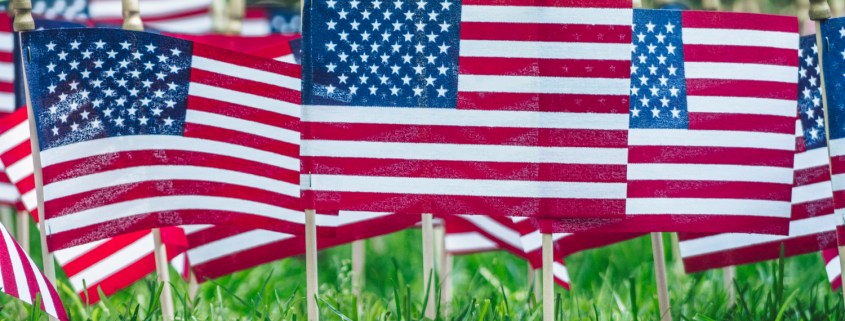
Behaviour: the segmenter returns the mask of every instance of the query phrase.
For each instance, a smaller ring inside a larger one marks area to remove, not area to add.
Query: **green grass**
[[[840,292],[833,293],[828,285],[821,256],[816,253],[784,259],[783,290],[779,290],[777,262],[766,262],[737,267],[737,282],[742,294],[737,305],[729,308],[720,270],[685,275],[673,256],[668,233],[665,237],[673,320],[776,320],[781,313],[780,320],[845,320]],[[329,305],[352,320],[396,320],[401,311],[402,320],[418,320],[421,316],[424,291],[420,231],[412,229],[367,240],[367,257],[364,288],[359,296],[352,295],[350,265],[351,246],[346,245],[319,252],[319,276],[322,319],[327,321],[342,320]],[[566,258],[571,280],[572,292],[557,287],[559,320],[635,320],[658,320],[654,271],[650,237],[646,236],[603,248],[578,253]],[[184,301],[187,285],[175,272],[171,271],[178,319],[207,320],[305,320],[305,265],[302,257],[293,257],[243,271],[202,284],[191,310]],[[446,320],[541,320],[541,305],[530,303],[527,263],[507,252],[497,251],[455,257],[452,278],[454,295],[450,303],[439,306]],[[157,303],[151,301],[155,292],[155,276],[150,276],[111,296],[109,301],[88,307],[68,288],[66,277],[59,269],[60,293],[67,308],[76,320],[132,320],[137,308],[137,320],[160,320]],[[0,295],[0,319],[21,320],[30,318],[31,307],[7,295]],[[31,232],[33,253],[40,253],[37,230]],[[32,257],[40,267],[40,254]]]

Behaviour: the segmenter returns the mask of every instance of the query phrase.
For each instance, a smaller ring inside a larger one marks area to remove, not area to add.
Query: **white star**
[[[819,131],[815,128],[811,128],[813,129],[809,130],[809,134],[810,134],[812,139],[816,139],[820,137],[818,137]]]
[[[67,74],[62,71],[58,76],[59,76],[60,80],[66,80],[66,78]]]
[[[805,61],[808,66],[812,66],[813,64],[813,56],[808,55],[805,60]]]
[[[94,43],[96,45],[96,49],[104,49],[104,45],[107,44],[101,40],[98,40],[98,42]]]
[[[60,102],[61,101],[67,100],[65,99],[69,96],[68,95],[63,93],[59,95]]]
[[[94,61],[95,67],[96,68],[102,68],[102,66],[104,63],[104,62],[98,59],[99,60]]]
[[[812,100],[814,107],[816,107],[820,106],[820,99],[818,97],[814,97]]]
[[[639,100],[641,101],[643,106],[646,107],[648,106],[649,99],[645,97],[643,97],[643,98]]]
[[[166,118],[168,119],[164,119],[165,124],[163,125],[168,126],[172,125],[172,123],[176,120],[171,119],[171,117]]]
[[[414,25],[417,27],[416,31],[424,31],[425,23],[418,23]]]
[[[398,53],[401,47],[402,46],[397,43],[391,46],[392,48],[392,53]]]
[[[401,8],[404,3],[403,1],[397,0],[398,1],[394,1],[394,5],[395,9],[401,9]]]
[[[145,65],[145,69],[143,70],[152,70],[154,65],[152,62],[145,62],[144,65]]]
[[[666,30],[667,28],[667,33],[673,33],[674,28],[675,26],[670,23],[672,22],[668,22],[666,26],[665,24]]]
[[[812,86],[817,86],[816,82],[817,80],[817,78],[813,76],[809,78],[809,81]]]
[[[678,89],[673,86],[673,87],[669,89],[670,91],[670,95],[676,97],[677,97],[677,93],[679,92],[679,89]]]
[[[432,32],[428,35],[425,36],[427,37],[429,42],[435,42],[435,40],[438,35],[437,35]]]
[[[650,45],[646,46],[649,51],[649,53],[655,53],[655,49],[658,48],[652,44],[648,44]]]
[[[425,78],[426,84],[426,85],[430,85],[433,86],[436,79],[430,76],[429,76]]]
[[[156,57],[159,59],[159,62],[167,63],[167,60],[170,58],[168,57],[163,54]]]
[[[120,66],[120,68],[126,68],[130,62],[129,61],[124,59],[123,61],[119,62]]]
[[[337,23],[332,20],[328,22],[327,21],[328,28],[329,30],[334,29],[335,29],[335,27]]]
[[[445,75],[449,68],[442,65],[440,66],[442,67],[437,68],[439,72],[439,74],[444,75]]]
[[[141,99],[142,106],[148,106],[149,103],[153,101],[152,100],[148,98],[144,97],[146,98]]]
[[[100,80],[92,80],[91,82],[93,87],[96,88],[102,87],[101,86],[102,81]]]
[[[429,20],[430,21],[436,21],[437,17],[440,14],[433,11],[429,13],[428,12]]]
[[[180,56],[181,52],[178,48],[173,48],[175,49],[170,49],[171,52],[173,56]]]
[[[372,44],[371,47],[371,52],[377,52],[379,47],[381,46],[378,44]]]
[[[677,110],[677,108],[675,107],[673,107],[673,110],[669,111],[672,113],[672,117],[675,118],[679,118],[679,113],[680,115],[681,110]]]
[[[401,80],[403,81],[403,85],[410,85],[409,81],[413,79],[410,78],[406,75],[405,74]]]
[[[114,96],[115,91],[114,90],[110,88],[107,88],[104,90],[103,91],[106,97],[109,97]]]
[[[359,67],[357,64],[353,63],[350,67],[351,73],[357,73],[357,70]]]
[[[644,76],[642,76],[638,79],[641,81],[641,85],[647,85],[648,77]]]
[[[86,71],[88,70],[86,68],[85,70],[80,72],[82,76],[83,79],[88,78],[89,78],[90,74],[90,71]]]
[[[92,121],[91,124],[93,128],[100,128],[102,122],[98,119],[96,119]]]
[[[123,97],[120,98],[116,100],[115,101],[118,106],[124,106],[124,105],[127,100]]]
[[[673,55],[676,48],[671,43],[669,44],[668,44],[666,48],[667,48],[668,54]]]
[[[132,75],[133,78],[139,78],[139,76],[141,73],[140,71],[132,70],[128,72]]]
[[[414,96],[421,96],[421,92],[424,90],[422,89],[417,86],[411,90],[415,91],[414,92]]]
[[[660,33],[655,37],[658,39],[658,43],[663,43],[665,38],[667,37],[661,33]]]
[[[88,119],[88,115],[91,113],[87,111],[84,111],[80,113],[83,119]]]
[[[155,108],[150,111],[152,111],[154,116],[159,116],[163,110],[156,106]]]
[[[157,80],[164,80],[166,76],[167,75],[162,72],[158,72],[160,73],[156,73]]]
[[[823,128],[824,126],[824,119],[822,117],[819,117],[815,118],[816,123],[819,128]]]
[[[71,89],[73,90],[77,90],[78,88],[76,87],[80,84],[74,80],[74,81],[70,83],[68,84],[72,87]]]
[[[438,25],[441,27],[441,32],[448,32],[448,29],[451,25],[447,23],[445,21],[441,24]]]
[[[128,42],[124,40],[124,42],[120,43],[120,44],[122,48],[120,49],[125,50],[123,49],[127,50],[129,49],[130,43],[128,43]]]
[[[66,123],[67,121],[67,119],[69,115],[67,114],[63,114],[59,116],[62,121],[62,123]]]
[[[422,74],[423,70],[424,72],[424,67],[422,66],[414,66],[416,67],[411,67],[415,70],[415,74]]]
[[[168,84],[167,83],[168,89],[169,90],[173,90],[175,91],[177,89],[178,85],[173,82],[172,82]]]
[[[661,82],[661,85],[666,86],[669,79],[662,75],[661,78],[657,79]]]
[[[394,85],[391,89],[390,87],[391,93],[391,95],[398,96],[398,91],[399,93],[400,88],[398,88]]]
[[[84,89],[78,93],[85,98],[86,99],[87,99],[89,94],[91,93]]]
[[[417,2],[416,3],[418,7],[418,10],[424,10],[427,3],[427,2],[421,0]]]
[[[339,83],[346,83],[346,82],[348,78],[349,77],[344,75],[346,74],[341,74],[343,75],[338,76],[339,80]]]
[[[661,54],[661,55],[656,58],[659,60],[659,64],[665,64],[665,62],[667,58],[668,57],[666,57]]]
[[[818,48],[816,44],[814,44],[812,48],[813,52],[813,55],[817,55],[818,51]]]
[[[338,12],[340,16],[340,19],[346,19],[349,12],[346,12],[345,9],[343,9],[339,12]]]
[[[669,104],[670,100],[665,98],[666,97],[661,97],[660,101],[662,104],[661,108],[662,107],[668,107],[668,102]]]
[[[812,98],[811,95],[811,90],[809,88],[805,88],[803,91],[804,98]]]
[[[82,51],[83,57],[83,58],[88,59],[92,53],[91,51],[90,53],[90,51],[86,49],[83,53]]]
[[[381,80],[381,84],[387,84],[387,82],[389,79],[389,77],[385,76],[380,76],[382,77],[379,77],[380,82]]]
[[[377,88],[374,86],[372,86],[368,88],[370,91],[371,95],[375,95],[377,91]]]
[[[648,68],[650,72],[650,74],[655,75],[656,75],[656,70],[657,72],[658,67],[656,67],[652,65],[648,67]]]
[[[46,66],[48,69],[48,71],[52,72],[56,71],[53,69],[57,66],[51,62],[50,64]]]
[[[391,32],[386,31],[381,35],[383,39],[382,41],[387,42],[389,41],[389,38],[391,34],[389,33]]]
[[[59,129],[59,128],[55,126],[52,128],[52,132],[54,136],[57,135],[58,135]]]
[[[398,72],[401,68],[400,66],[396,66],[395,64],[389,68],[393,69],[392,70],[392,74],[398,74]]]
[[[362,14],[363,18],[361,19],[365,20],[369,19],[369,17],[371,13],[367,10],[365,10]]]
[[[49,108],[51,114],[55,114],[58,108],[58,107],[54,105],[50,107]]]
[[[157,47],[150,43],[149,45],[145,46],[146,47],[148,52],[154,52]]]
[[[646,35],[645,35],[641,33],[635,36],[639,37],[638,38],[638,42],[644,42]]]
[[[71,68],[69,69],[73,70],[78,69],[79,62],[75,61],[73,61],[69,63],[69,64]]]
[[[139,91],[138,89],[132,88],[130,89],[128,89],[128,90],[130,94],[130,96],[137,96]]]
[[[365,31],[365,32],[361,34],[362,38],[362,41],[367,41],[370,35],[370,33],[369,33]]]
[[[633,117],[639,117],[639,112],[642,110],[640,110],[635,107],[635,108],[631,110],[632,116]]]
[[[45,46],[48,48],[48,51],[53,51],[56,45],[57,44],[55,44],[51,41],[50,43]]]
[[[97,99],[92,102],[93,107],[97,108],[101,107],[100,106],[103,102],[103,100],[99,99]]]
[[[446,94],[447,90],[443,88],[442,84],[439,89],[436,89],[438,93],[438,97],[445,97],[445,92]]]
[[[351,7],[357,9],[360,2],[361,1],[355,0],[351,1],[350,2]]]
[[[152,93],[154,94],[156,98],[163,98],[163,95],[165,92],[159,89]]]
[[[638,66],[632,64],[631,67],[631,74],[636,74],[638,69]]]
[[[358,20],[354,20],[354,21],[350,23],[350,24],[352,28],[352,30],[359,30],[358,28],[360,24],[360,23],[356,21]]]
[[[437,57],[430,54],[428,54],[430,55],[425,57],[428,61],[428,63],[433,64],[435,63],[435,60]]]
[[[382,59],[382,63],[386,64],[388,63],[388,59],[391,57],[385,53],[381,56],[379,57]]]
[[[108,57],[109,59],[113,59],[116,58],[116,54],[118,53],[112,50],[111,49],[108,53],[107,51]]]
[[[652,96],[657,96],[659,92],[659,88],[653,85],[651,88],[647,88],[650,90]]]
[[[637,58],[640,60],[640,63],[645,63],[647,58],[648,58],[648,57],[642,54]]]
[[[638,88],[634,86],[632,86],[630,90],[630,94],[635,96],[638,95],[639,88]]]
[[[59,60],[66,60],[66,58],[68,54],[63,51],[57,54],[59,58]]]
[[[368,76],[362,74],[359,78],[360,79],[362,84],[366,84],[369,78]]]
[[[111,69],[107,71],[105,71],[106,77],[110,77],[113,78],[115,73],[118,71],[116,71]]]
[[[123,121],[124,123],[124,119],[120,116],[119,117],[112,120],[115,122],[116,127],[122,127],[124,126]]]
[[[358,87],[353,85],[354,86],[350,86],[349,89],[352,94],[357,94]]]
[[[143,80],[142,83],[144,88],[150,88],[150,87],[152,83],[152,82],[147,80]]]
[[[327,3],[329,8],[334,8],[334,7],[337,2],[337,1],[332,0],[328,0]]]
[[[844,27],[839,30],[840,34],[840,38],[841,38],[845,37],[845,27]]]
[[[659,113],[660,113],[659,109],[656,108],[658,107],[653,107],[653,109],[651,111],[653,115],[653,118],[659,118]]]
[[[166,103],[164,104],[167,104],[167,108],[173,108],[175,106],[176,102],[172,100],[168,100],[164,102]]]
[[[672,75],[676,75],[677,68],[676,68],[672,65],[674,64],[670,65],[670,67],[668,67],[669,74]]]
[[[371,73],[376,74],[377,74],[378,68],[380,68],[376,65],[371,65],[369,68],[371,72]]]
[[[174,65],[175,66],[168,66],[168,69],[169,67],[171,73],[179,73],[177,72],[181,69],[179,67]]]
[[[50,92],[50,93],[54,93],[57,86],[53,84],[51,84],[48,88]]]
[[[657,25],[652,24],[649,20],[648,24],[646,24],[647,29],[648,27],[648,32],[654,32],[654,27]]]
[[[139,120],[141,124],[147,125],[147,124],[149,120],[149,117],[148,119],[145,115],[141,115],[143,116],[137,119]]]
[[[402,56],[403,62],[406,63],[410,63],[410,59],[413,57],[411,56],[406,53],[406,54]]]
[[[374,0],[376,1],[373,1],[373,4],[374,8],[379,9],[380,9],[380,5],[382,2],[378,0]]]
[[[391,14],[392,16],[392,12],[388,10],[387,9],[384,13],[383,11],[384,20],[385,20],[389,21],[390,19]]]
[[[375,21],[372,23],[373,31],[378,30],[381,25],[381,23],[377,21]]]
[[[438,47],[440,51],[439,53],[444,53],[448,54],[447,49],[451,48],[450,47],[450,46],[445,45],[445,41],[441,46],[438,46]]]
[[[394,31],[398,31],[401,30],[402,23],[401,23],[398,21],[392,24],[394,27]]]
[[[406,21],[407,20],[411,20],[413,21],[414,12],[410,10],[405,13],[404,13]]]

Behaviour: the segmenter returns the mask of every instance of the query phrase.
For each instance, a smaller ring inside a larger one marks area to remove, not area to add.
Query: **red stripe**
[[[502,6],[531,6],[554,7],[579,7],[602,8],[614,8],[631,9],[631,3],[618,0],[599,0],[584,2],[586,1],[574,0],[471,0],[468,2],[462,2],[463,5],[479,5]]]
[[[189,122],[185,124],[184,137],[197,138],[215,141],[252,148],[286,156],[293,158],[297,158],[299,154],[300,146],[298,145],[248,133],[211,126],[203,125]]]
[[[128,233],[159,227],[195,224],[206,224],[233,225],[254,228],[259,228],[271,231],[300,235],[304,235],[304,225],[261,216],[233,212],[202,210],[181,210],[165,212],[154,212],[127,218],[122,218],[102,223],[90,225],[74,230],[52,234],[48,241],[48,247],[50,251],[54,251]],[[317,237],[332,238],[336,235],[335,227],[317,226]]]
[[[788,66],[799,67],[799,58],[796,54],[796,49],[767,48],[740,46],[716,45],[691,45],[684,44],[684,62],[711,62],[734,63],[746,63]]]
[[[7,242],[15,242],[9,234],[9,241],[6,241],[6,238],[3,238],[2,248],[0,248],[0,274],[2,274],[3,282],[3,287],[2,291],[14,297],[21,298],[17,288],[16,278],[11,259],[11,255],[17,255],[17,253],[11,252],[10,253],[9,248],[16,248],[15,244],[10,244]]]
[[[836,246],[836,239],[834,232],[825,232],[821,233],[755,245],[691,257],[687,257],[683,259],[686,273],[693,273],[727,266],[749,264],[764,261],[777,259],[780,254],[780,246],[781,242],[784,244],[785,256],[790,257],[803,254],[815,252]]]
[[[251,187],[204,181],[164,180],[158,181],[148,181],[103,188],[59,198],[45,202],[45,213],[48,213],[47,219],[56,218],[75,214],[85,210],[118,203],[136,200],[151,204],[159,201],[154,197],[197,195],[230,199],[246,200],[291,209],[300,209],[299,198]]]
[[[586,113],[604,113],[629,114],[629,95],[584,95],[562,94],[514,93],[466,92],[458,92],[457,103],[457,109],[478,110],[501,110],[524,111],[561,112]]]
[[[15,184],[20,194],[23,195],[35,189],[34,177],[34,173],[29,175]]]
[[[831,157],[831,162],[830,164],[831,168],[830,170],[833,175],[845,173],[845,155],[841,156],[835,156]]]
[[[460,29],[460,40],[467,40],[528,41],[586,43],[618,43],[631,44],[631,30],[627,26],[609,25],[594,25],[547,23],[510,23],[488,22],[461,22]]]
[[[89,250],[83,254],[62,265],[62,268],[70,278],[117,252],[151,233],[151,230],[147,230],[123,235],[110,239],[103,243]]]
[[[460,74],[479,75],[539,76],[550,77],[610,78],[618,78],[625,79],[630,77],[630,66],[628,61],[579,60],[557,59],[511,58],[471,57],[459,57]]]
[[[714,147],[681,146],[629,146],[629,163],[644,164],[658,163],[669,164],[714,164],[760,166],[771,166],[792,168],[794,159],[793,152],[780,150],[743,148]]]
[[[791,220],[796,220],[825,215],[834,214],[834,206],[832,197],[826,198],[792,205]]]
[[[19,281],[22,277],[25,280],[29,289],[30,299],[33,305],[36,301],[36,294],[41,291],[39,287],[31,264],[27,255],[19,246],[15,246],[16,253],[11,255],[17,255],[22,265],[23,271],[23,275],[16,275],[16,277]],[[38,307],[42,310],[45,310],[44,300],[42,299],[41,306]],[[45,295],[42,292],[42,297]],[[46,279],[43,281],[48,282]]]
[[[283,128],[294,131],[300,131],[300,118],[286,115],[241,105],[196,96],[192,96],[188,101],[188,109],[202,111],[255,122],[272,126]],[[297,105],[299,95],[297,91]]]
[[[842,225],[837,225],[836,228],[837,240],[845,240],[845,227],[844,229]],[[840,246],[845,245],[845,244],[841,244],[844,243],[845,243],[845,242],[839,242],[840,244]]]
[[[302,138],[310,140],[326,140],[412,143],[447,144],[488,145],[551,147],[598,147],[623,148],[627,147],[627,132],[623,130],[554,129],[540,128],[471,127],[412,125],[372,124],[307,123],[303,129]]]
[[[148,166],[191,166],[221,169],[256,175],[295,184],[299,183],[298,172],[269,165],[233,157],[178,150],[143,150],[141,151],[128,151],[108,154],[109,161],[102,162],[103,155],[98,155],[65,162],[48,166],[43,169],[45,185],[73,178],[121,169]]]
[[[28,121],[27,108],[22,108],[7,116],[0,119],[0,134],[4,133],[12,129],[18,125],[24,122]]]
[[[31,155],[31,143],[29,139],[27,139],[22,142],[16,146],[8,150],[0,156],[0,159],[6,167],[10,166],[23,159]]]
[[[9,52],[0,51],[0,62],[13,63],[14,61],[13,53]]]
[[[645,215],[640,214],[629,216],[623,220],[605,219],[555,219],[537,218],[541,233],[570,232],[610,233],[635,232],[641,233],[660,232],[689,232],[704,233],[708,232],[731,233],[752,233],[782,235],[788,235],[789,229],[789,218],[730,215],[674,215],[670,214],[654,215]]]
[[[627,185],[628,198],[689,198],[712,199],[747,199],[781,201],[789,202],[791,198],[791,190],[784,188],[784,184],[749,182],[700,181],[630,180]]]
[[[799,33],[797,17],[791,16],[738,13],[726,12],[697,11],[682,11],[683,28],[704,28],[727,29],[742,29],[753,30],[776,31],[794,33]],[[796,51],[798,45],[796,42]]]
[[[830,171],[828,166],[816,166],[818,167],[807,168],[809,169],[796,170],[794,174],[794,186],[803,186],[822,182],[831,180],[830,175]]]
[[[0,174],[0,185],[12,185],[8,175],[4,175]],[[5,172],[1,171],[0,172],[1,173],[5,174]]]
[[[622,183],[626,182],[626,165],[553,164],[539,163],[477,162],[455,161],[436,161],[418,160],[347,158],[333,157],[314,157],[303,161],[303,168],[309,168],[312,174],[337,174],[337,169],[342,169],[343,175],[386,177],[400,177],[407,178],[416,177],[454,179],[472,179],[567,182],[589,182]]]
[[[14,84],[11,82],[4,82],[0,81],[0,92],[13,93],[14,93]]]
[[[229,90],[236,91],[268,98],[278,100],[299,104],[301,100],[301,92],[283,87],[254,81],[244,78],[239,78],[207,71],[195,67],[191,69],[191,83],[198,83]],[[249,74],[245,74],[241,77],[249,77]],[[189,100],[195,98],[191,97]]]
[[[270,59],[249,55],[239,53],[225,49],[220,48],[195,42],[193,48],[193,55],[236,65],[292,77],[299,79],[301,74],[301,69],[299,65],[284,63]],[[249,78],[249,75],[243,75],[244,77]]]
[[[760,132],[788,134],[794,134],[795,130],[795,124],[794,117],[789,117],[769,115],[735,114],[711,113],[689,113],[689,130],[720,130],[737,131]]]
[[[292,52],[289,42],[282,42],[275,44],[269,45],[250,52],[249,53],[256,56],[274,59],[293,53]]]
[[[797,96],[797,86],[794,84],[779,82],[753,81],[744,80],[700,79],[686,79],[687,93],[690,96],[716,96],[739,97],[764,98],[790,100],[794,101]]]
[[[190,244],[190,248],[196,248],[203,245],[229,237],[254,230],[254,228],[247,228],[236,226],[230,226],[216,225],[187,235],[188,243]]]
[[[357,211],[392,212],[399,214],[409,214],[418,215],[422,213],[447,214],[460,213],[485,213],[486,215],[525,216],[535,217],[539,216],[556,217],[616,217],[620,218],[625,216],[625,199],[561,199],[539,198],[464,196],[448,195],[430,195],[408,194],[310,191],[306,191],[303,195],[307,198],[305,204],[309,204],[314,199],[316,208],[329,209],[339,209]]]
[[[796,154],[798,154],[806,152],[806,146],[805,141],[803,136],[798,136],[800,137],[796,137],[796,143],[795,150]]]

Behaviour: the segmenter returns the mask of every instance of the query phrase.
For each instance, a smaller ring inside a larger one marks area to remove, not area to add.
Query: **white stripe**
[[[263,36],[267,35],[271,33],[271,29],[270,22],[266,19],[245,19],[242,21],[241,34],[243,36]]]
[[[65,232],[71,230],[124,218],[156,212],[186,210],[196,210],[225,211],[266,217],[298,224],[305,224],[304,212],[252,201],[231,198],[208,196],[190,195],[186,196],[165,196],[137,199],[98,207],[46,220],[50,234]],[[337,221],[335,216],[317,214],[316,222],[318,226],[336,226]]]
[[[15,98],[14,93],[7,93],[3,92],[5,93],[0,93],[0,112],[4,112],[11,113],[15,111]]]
[[[668,214],[687,215],[725,215],[732,216],[737,215],[748,216],[769,217],[790,218],[791,204],[787,202],[763,200],[729,199],[661,198],[628,198],[626,202],[626,214],[631,215],[643,214],[650,215]]]
[[[458,81],[458,92],[489,92],[524,93],[571,94],[602,95],[627,95],[629,91],[630,79],[600,78],[550,77],[528,76],[504,76],[470,75],[460,74]]]
[[[845,155],[845,138],[840,138],[838,139],[832,139],[829,141],[830,145],[829,149],[830,157],[842,156]]]
[[[603,164],[612,164],[623,165],[627,163],[628,155],[627,148],[550,147],[499,145],[439,144],[348,141],[306,140],[301,147],[301,155],[306,156],[346,157],[363,158],[396,159],[495,162],[531,163]]]
[[[468,232],[464,233],[459,233],[447,234],[445,237],[445,247],[447,252],[454,252],[458,253],[465,252],[471,252],[498,249],[498,245],[493,241],[485,237],[481,234],[477,232]]]
[[[837,174],[832,176],[832,185],[833,191],[838,191],[845,190],[845,173],[841,174]]]
[[[803,137],[803,127],[800,118],[798,119],[796,119],[796,137]]]
[[[15,74],[14,69],[14,63],[0,62],[0,82],[3,82],[10,83],[14,82],[14,78]]]
[[[176,270],[179,275],[184,275],[185,269],[185,264],[186,254],[183,252],[174,257],[170,262],[170,265],[174,268],[172,269]]]
[[[50,291],[50,287],[52,287],[52,284],[48,285],[47,281],[46,281],[44,276],[37,266],[28,255],[26,258],[31,270],[33,271],[34,277],[38,287],[38,292],[42,293],[41,294],[41,301],[44,307],[45,312],[50,315],[55,317],[58,315],[54,301]]]
[[[284,101],[246,93],[229,89],[191,82],[189,86],[189,95],[211,99],[249,107],[299,118],[302,111],[300,105]]]
[[[194,55],[191,63],[193,68],[204,70],[215,73],[242,79],[290,89],[297,91],[301,91],[301,80],[296,78],[280,74],[242,66]]]
[[[626,198],[626,183],[553,182],[534,181],[494,180],[389,177],[311,174],[311,190],[403,194],[446,195],[464,195],[500,197],[550,198],[561,199],[571,198],[622,199]]]
[[[232,157],[243,159],[300,172],[300,164],[298,159],[239,145],[225,143],[204,139],[165,135],[148,135],[140,136],[134,135],[132,136],[121,136],[92,140],[50,149],[41,152],[42,167],[46,167],[69,161],[111,153],[150,150],[170,150],[198,152]]]
[[[204,34],[210,32],[212,29],[212,18],[210,14],[204,13],[194,15],[157,21],[144,22],[147,25],[158,30],[176,33],[195,34]]]
[[[14,280],[12,280],[16,285],[18,293],[18,298],[27,303],[32,304],[31,290],[28,285],[26,273],[24,272],[23,265],[17,250],[16,244],[9,234],[4,228],[0,228],[7,252],[10,258],[10,262],[12,266],[12,275],[14,276]]]
[[[120,271],[129,266],[153,252],[154,248],[154,242],[152,232],[148,234],[95,263],[69,278],[72,286],[78,292],[83,291],[83,279],[89,288],[110,276]]]
[[[562,264],[554,260],[552,270],[553,270],[553,274],[556,278],[561,280],[565,283],[570,283],[570,280],[568,274],[567,268]]]
[[[631,61],[630,45],[626,44],[609,43],[553,42],[525,41],[490,40],[460,40],[460,57],[486,57],[519,58],[558,59],[589,59],[612,60]],[[459,84],[464,80],[459,80]],[[459,86],[459,91],[463,91]]]
[[[212,224],[192,224],[190,225],[184,225],[180,226],[185,234],[188,235],[207,229],[216,226]]]
[[[731,233],[720,234],[679,242],[681,253],[684,258],[737,249],[754,245],[778,241],[835,230],[833,223],[833,214],[825,215],[798,220],[790,222],[789,236],[783,236],[759,234]]]
[[[714,147],[755,148],[794,151],[795,147],[795,136],[791,134],[784,134],[738,131],[700,130],[670,129],[630,129],[628,140],[629,146],[691,146]]]
[[[24,194],[22,195],[21,199],[25,206],[27,210],[27,211],[32,212],[36,210],[37,208],[37,197],[35,188],[31,189],[33,190],[28,191]]]
[[[12,164],[6,168],[6,172],[11,182],[16,183],[28,177],[34,173],[34,164],[32,154],[30,153],[25,157]]]
[[[838,255],[835,257],[825,265],[825,269],[830,283],[834,282],[836,279],[840,278],[841,271],[840,264],[839,256]]]
[[[831,182],[829,180],[808,185],[793,187],[792,190],[792,204],[798,204],[822,199],[833,198]]]
[[[728,165],[696,164],[678,164],[655,163],[651,164],[628,164],[627,169],[627,180],[678,180],[701,181],[748,182],[759,182],[787,184],[791,185],[793,181],[793,169],[789,168],[764,166]]]
[[[516,231],[484,215],[459,215],[464,219],[470,222],[479,228],[492,235],[497,239],[510,245],[521,249],[522,247],[520,234]]]
[[[0,52],[4,52],[11,53],[13,50],[14,44],[14,40],[13,33],[9,32],[0,32]]]
[[[684,27],[682,36],[684,45],[721,45],[742,46],[765,47],[788,49],[798,49],[799,39],[799,34],[792,32],[761,31],[757,30],[727,29],[685,28]]]
[[[359,222],[371,220],[387,216],[394,215],[400,215],[388,212],[376,212],[354,211],[339,211],[338,220],[338,226],[342,226]]]
[[[688,108],[689,112],[711,113],[736,114],[771,115],[790,117],[794,117],[795,113],[795,100],[786,100],[763,98],[731,97],[703,96],[693,96],[691,95],[687,97]]]
[[[189,109],[186,113],[186,122],[199,124],[227,129],[241,132],[263,137],[274,140],[286,142],[298,145],[300,144],[300,133],[287,129],[247,120],[222,115],[194,110]]]
[[[19,199],[20,195],[15,185],[10,184],[0,183],[0,200],[9,203],[14,203]]]
[[[144,0],[139,2],[143,12],[142,17],[147,18],[162,16],[166,16],[196,10],[209,8],[211,4],[211,0],[183,0],[176,2],[165,0]],[[90,1],[88,7],[89,16],[93,19],[117,18],[122,17],[122,6],[120,1]]]
[[[294,54],[291,53],[286,55],[275,58],[273,59],[275,60],[283,62],[292,64],[296,64],[296,62]]]
[[[0,135],[0,155],[19,145],[23,142],[28,142],[30,137],[29,122],[25,120],[8,131],[7,131]]]
[[[519,223],[525,220],[529,219],[529,217],[513,216],[511,218],[514,223]]]
[[[551,112],[505,111],[487,111],[432,108],[357,107],[319,106],[303,106],[303,121],[333,123],[387,124],[406,125],[433,125],[440,126],[529,128],[584,129],[602,129],[611,130],[628,129],[628,114],[607,114]],[[792,144],[794,147],[794,136]]]
[[[797,83],[798,79],[795,75],[799,68],[792,66],[783,66],[759,64],[741,63],[690,62],[684,62],[685,73],[686,79],[723,79],[740,80],[769,81],[791,83]]]
[[[63,266],[84,254],[85,254],[107,241],[111,239],[110,238],[87,243],[60,250],[53,252],[55,258],[61,266]]]
[[[632,22],[632,9],[590,8],[537,7],[525,6],[496,6],[474,5],[462,5],[461,10],[461,22],[491,22],[514,23],[553,24],[577,24],[600,25],[619,25],[630,26]]]
[[[793,166],[796,171],[821,166],[828,167],[829,164],[828,151],[826,148],[817,148],[800,153],[796,153],[794,157],[794,166]]]
[[[215,259],[243,251],[260,246],[287,239],[293,238],[294,235],[263,230],[258,229],[238,234],[222,239],[199,246],[188,251],[189,260],[193,266],[199,265]]]
[[[216,168],[192,166],[166,165],[157,165],[153,166],[141,166],[125,168],[101,172],[58,181],[43,186],[45,202],[81,193],[122,185],[147,182],[175,180],[196,181],[198,185],[202,185],[206,182],[212,182],[250,187],[299,198],[300,192],[298,185],[261,176],[229,170]]]
[[[538,229],[532,232],[521,237],[521,241],[524,252],[529,253],[538,250],[542,248],[542,235]],[[552,236],[553,242],[563,238],[567,236],[572,235],[572,233],[553,233]]]

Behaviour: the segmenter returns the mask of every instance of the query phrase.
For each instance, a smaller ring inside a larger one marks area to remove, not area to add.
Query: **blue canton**
[[[804,142],[807,150],[823,147],[826,147],[822,101],[818,68],[817,48],[815,35],[808,35],[800,38],[799,57],[798,94],[797,99],[798,103],[799,115],[803,129]]]
[[[822,22],[821,34],[824,36],[823,47],[826,47],[822,51],[825,76],[825,90],[827,97],[829,129],[830,139],[836,139],[845,138],[845,18],[832,18]],[[802,67],[807,66],[802,63]]]
[[[89,29],[60,29],[22,33],[22,42],[26,73],[37,124],[41,151],[84,141],[115,136],[147,134],[182,135],[184,130],[190,75],[192,42],[148,33],[111,29]]]
[[[630,128],[658,128],[689,129],[689,124],[685,80],[681,20],[681,11],[671,10],[649,10],[635,9],[632,30],[632,55],[630,101]]]
[[[370,0],[316,0],[311,4],[312,8],[306,19],[309,23],[306,35],[310,41],[304,69],[310,71],[310,76],[302,78],[311,84],[305,84],[304,102],[317,105],[335,105],[456,108],[457,93],[460,14],[460,0],[398,0],[392,1]]]

